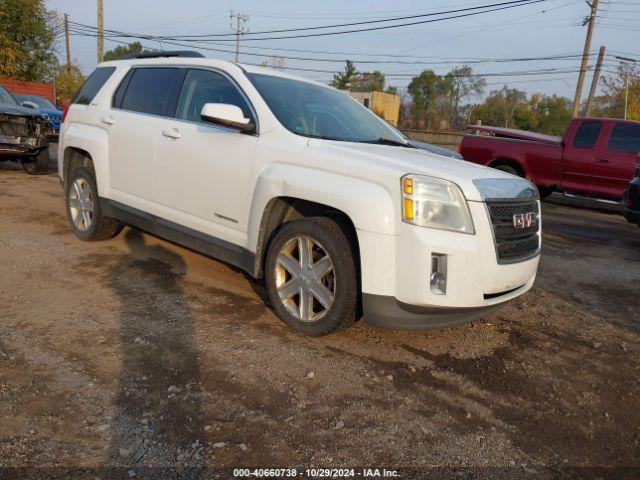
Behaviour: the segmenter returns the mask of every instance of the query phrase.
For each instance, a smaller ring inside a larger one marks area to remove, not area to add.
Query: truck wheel
[[[499,165],[493,168],[500,170],[504,172],[512,174],[512,175],[521,176],[516,169],[508,165]]]
[[[115,219],[103,215],[99,204],[96,184],[94,176],[88,168],[79,167],[72,170],[65,193],[67,216],[71,227],[76,236],[82,240],[87,241],[107,240],[113,238],[123,229],[123,225]]]
[[[44,148],[35,156],[22,159],[21,163],[24,170],[28,173],[32,175],[41,174],[46,172],[49,164],[50,157],[48,148]]]
[[[552,187],[537,186],[538,190],[540,199],[542,200],[548,197],[553,193],[555,189]]]
[[[266,262],[266,283],[268,296],[276,314],[283,322],[299,332],[312,336],[321,336],[350,326],[355,322],[358,291],[355,258],[348,239],[343,231],[333,220],[323,217],[313,217],[302,220],[293,221],[283,225],[269,246]]]

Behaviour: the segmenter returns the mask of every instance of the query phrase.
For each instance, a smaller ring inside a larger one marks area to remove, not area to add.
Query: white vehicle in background
[[[127,224],[239,267],[258,279],[264,278],[273,310],[283,322],[308,335],[321,335],[352,325],[361,314],[371,325],[401,329],[436,329],[471,321],[495,310],[532,288],[540,255],[540,208],[536,188],[529,182],[503,172],[421,151],[356,101],[334,89],[273,70],[203,58],[190,52],[164,52],[101,64],[87,80],[68,111],[59,138],[59,175],[66,193],[67,210],[71,228],[82,240],[105,240],[115,236]]]

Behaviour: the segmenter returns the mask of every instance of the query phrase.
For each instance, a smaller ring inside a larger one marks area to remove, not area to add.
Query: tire
[[[523,176],[514,168],[508,165],[499,165],[493,168],[495,168],[495,169],[521,177]]]
[[[46,173],[49,164],[50,158],[49,152],[48,148],[44,148],[35,156],[22,159],[21,163],[24,170],[31,175],[34,175]]]
[[[358,282],[355,257],[348,238],[335,221],[325,217],[311,217],[283,224],[268,247],[265,270],[267,293],[274,311],[283,322],[298,332],[311,336],[319,336],[350,327],[355,322],[358,294]],[[311,261],[303,267],[304,261],[300,254],[300,245],[309,247]],[[308,298],[310,302],[303,302],[304,298]],[[303,305],[311,305],[306,310]]]
[[[537,186],[540,198],[540,200],[543,200],[550,196],[555,190],[553,187],[551,187]]]
[[[103,215],[99,204],[97,187],[92,169],[84,167],[78,167],[71,172],[65,190],[65,201],[68,221],[75,235],[83,241],[93,241],[108,240],[116,236],[123,229],[123,225],[115,219]]]

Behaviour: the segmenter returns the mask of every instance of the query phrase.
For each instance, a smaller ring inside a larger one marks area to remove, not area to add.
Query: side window
[[[203,106],[207,103],[223,103],[235,105],[242,109],[243,113],[246,118],[254,118],[246,102],[234,84],[223,75],[212,71],[192,69],[188,71],[184,81],[178,102],[175,116],[179,119],[197,122],[200,121],[200,116]]]
[[[573,142],[573,146],[577,148],[593,148],[597,140],[602,127],[602,122],[596,121],[584,121],[579,127],[575,135]]]
[[[122,102],[129,83],[134,71],[133,69],[128,71],[125,76],[116,90],[113,97],[112,104],[113,108],[121,108]]]
[[[89,105],[98,92],[110,77],[115,70],[115,67],[103,67],[95,69],[86,80],[76,95],[72,102],[73,104]]]
[[[614,125],[607,144],[607,149],[612,151],[619,152],[636,153],[640,152],[640,125],[619,123]]]
[[[173,68],[137,68],[133,72],[122,101],[121,108],[126,110],[157,115],[166,115],[170,101],[171,94],[179,75],[179,69]]]

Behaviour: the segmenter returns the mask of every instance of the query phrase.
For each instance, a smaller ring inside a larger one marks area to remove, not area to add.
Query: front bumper
[[[421,330],[443,328],[472,321],[498,309],[508,302],[529,290],[534,285],[540,254],[519,262],[505,263],[498,262],[491,224],[484,202],[469,202],[476,231],[475,236],[402,224],[400,235],[383,235],[358,231],[361,259],[364,321],[370,324],[387,328]],[[447,255],[447,283],[446,294],[441,295],[431,291],[430,279],[432,254]]]

